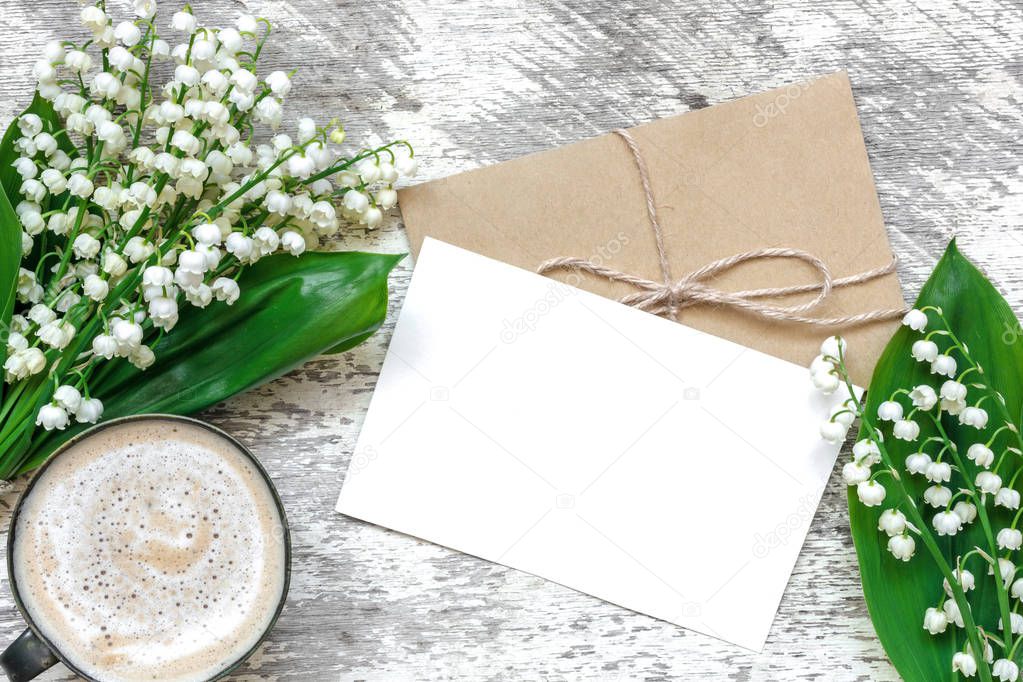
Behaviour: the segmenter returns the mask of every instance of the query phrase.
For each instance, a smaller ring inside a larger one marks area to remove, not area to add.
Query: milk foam
[[[255,466],[228,442],[202,428],[171,421],[149,421],[112,426],[66,451],[43,473],[25,500],[17,523],[13,550],[14,570],[23,604],[42,632],[78,669],[102,681],[209,679],[238,661],[260,638],[272,619],[284,586],[286,563],[282,522],[272,496]]]

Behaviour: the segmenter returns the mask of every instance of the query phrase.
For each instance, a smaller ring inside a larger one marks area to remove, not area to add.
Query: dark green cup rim
[[[266,628],[254,645],[235,661],[206,681],[211,682],[222,679],[235,670],[259,649],[273,629],[285,605],[290,585],[292,553],[289,525],[283,504],[270,476],[263,466],[249,449],[228,433],[206,422],[189,417],[167,414],[144,414],[116,418],[104,421],[74,436],[57,448],[36,471],[12,511],[7,543],[7,567],[11,591],[16,605],[26,623],[36,637],[71,671],[82,678],[91,682],[102,682],[80,670],[43,634],[22,600],[15,576],[13,555],[16,527],[23,505],[41,476],[58,457],[81,441],[108,428],[125,424],[143,421],[164,421],[181,423],[207,430],[231,444],[252,463],[263,479],[273,499],[280,518],[285,554],[283,587],[275,611]]]

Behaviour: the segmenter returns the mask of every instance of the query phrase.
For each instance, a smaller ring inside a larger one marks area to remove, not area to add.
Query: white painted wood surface
[[[1017,0],[757,1],[562,0],[470,2],[447,0],[278,0],[207,0],[192,4],[208,23],[228,23],[245,10],[270,18],[278,27],[267,53],[267,69],[301,67],[286,115],[344,119],[352,139],[405,137],[419,149],[423,179],[443,176],[842,68],[850,72],[882,204],[907,295],[915,294],[955,228],[964,251],[984,267],[1023,313],[1018,263],[1023,254],[1023,172],[1020,157],[1023,122],[1023,6]],[[862,598],[840,482],[833,477],[796,567],[765,650],[758,655],[619,608],[540,579],[339,516],[332,511],[409,276],[406,263],[394,275],[390,325],[365,345],[340,357],[319,359],[271,384],[212,409],[204,416],[250,445],[276,479],[294,528],[294,578],[287,608],[268,644],[234,676],[240,680],[897,680],[873,634]],[[31,64],[45,41],[77,30],[78,4],[69,0],[0,0],[0,123],[5,124],[29,101]],[[340,246],[394,252],[406,247],[397,216],[376,233],[351,232]],[[0,588],[0,641],[13,640],[22,625],[6,587]],[[4,496],[0,524],[6,525],[14,493]],[[67,679],[67,673],[55,669],[45,679]],[[125,0],[110,0],[111,9],[124,10]]]

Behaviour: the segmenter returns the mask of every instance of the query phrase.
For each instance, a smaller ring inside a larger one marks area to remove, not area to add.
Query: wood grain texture
[[[277,25],[265,68],[301,68],[286,114],[343,118],[353,139],[405,137],[417,144],[427,180],[844,68],[850,71],[874,173],[905,290],[915,294],[954,229],[965,252],[983,266],[1019,313],[1023,313],[1019,260],[1023,255],[1023,174],[1020,157],[1023,122],[1023,5],[1013,0],[728,1],[598,0],[456,2],[452,0],[266,0],[210,0],[193,4],[205,22],[229,24],[242,10],[264,15]],[[407,263],[393,276],[394,306],[386,329],[352,353],[318,360],[258,390],[220,405],[204,416],[250,445],[276,479],[294,528],[295,570],[289,602],[271,640],[233,679],[262,680],[891,680],[898,679],[874,638],[861,594],[841,483],[834,476],[816,515],[764,652],[758,655],[616,607],[537,578],[339,516],[332,511],[409,277]],[[6,124],[29,100],[31,64],[45,41],[77,30],[78,4],[67,0],[0,0],[0,123]],[[350,232],[340,246],[394,252],[406,248],[400,221],[395,217],[376,233]],[[22,625],[6,587],[0,589],[0,641],[13,640]],[[3,496],[3,526],[18,491]],[[124,0],[108,3],[123,14]],[[45,679],[67,679],[58,669]]]

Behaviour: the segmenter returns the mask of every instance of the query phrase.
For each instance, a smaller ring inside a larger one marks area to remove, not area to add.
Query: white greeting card
[[[825,397],[813,391],[806,368],[435,240],[425,241],[337,506],[339,512],[549,579],[616,604],[758,651],[763,645],[839,449],[819,440],[819,424],[840,396]]]

